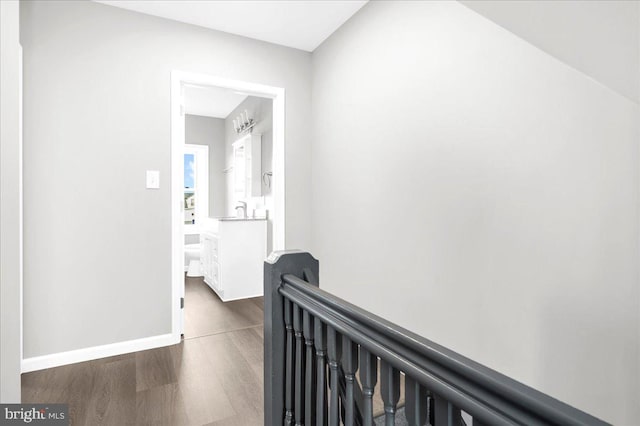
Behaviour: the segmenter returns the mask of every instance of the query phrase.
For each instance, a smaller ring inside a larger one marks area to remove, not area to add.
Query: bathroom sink
[[[218,217],[214,218],[215,220],[224,221],[243,221],[262,220],[266,220],[266,218],[254,218],[250,217],[246,218],[232,216],[230,217]]]

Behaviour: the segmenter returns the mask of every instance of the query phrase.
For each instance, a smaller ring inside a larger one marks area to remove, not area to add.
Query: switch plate
[[[159,171],[155,170],[147,170],[146,173],[146,188],[149,189],[158,189],[160,188],[159,181]]]

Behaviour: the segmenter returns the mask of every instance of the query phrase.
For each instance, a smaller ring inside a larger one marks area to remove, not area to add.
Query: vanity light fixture
[[[243,110],[237,118],[233,120],[234,128],[237,134],[241,134],[245,132],[250,133],[254,127],[255,123],[254,119],[250,117],[247,110]]]

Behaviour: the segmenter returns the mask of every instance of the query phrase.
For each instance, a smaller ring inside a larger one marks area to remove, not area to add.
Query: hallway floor
[[[263,307],[261,298],[222,303],[200,278],[187,278],[185,292],[185,339],[177,345],[22,374],[22,400],[26,403],[69,403],[71,425],[212,425],[261,425],[263,421]]]

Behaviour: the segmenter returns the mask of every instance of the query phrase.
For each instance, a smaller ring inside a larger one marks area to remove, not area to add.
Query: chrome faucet
[[[238,209],[242,209],[243,211],[243,218],[246,219],[247,219],[247,203],[242,201],[238,201],[239,205],[235,207],[236,211],[236,215]]]

